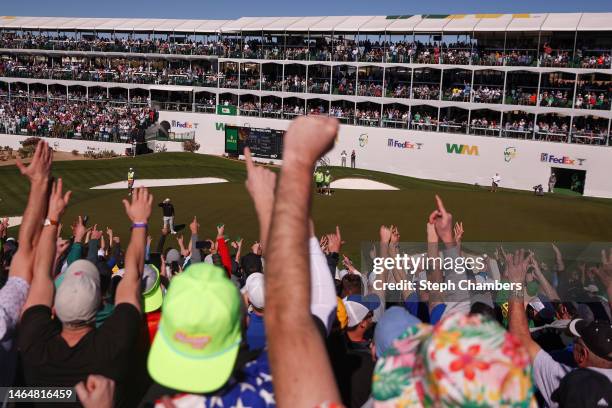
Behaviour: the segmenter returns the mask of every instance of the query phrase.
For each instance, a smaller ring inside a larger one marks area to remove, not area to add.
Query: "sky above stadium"
[[[1,0],[0,15],[35,16],[113,17],[158,18],[234,19],[245,16],[300,16],[351,15],[444,14],[465,13],[590,12],[612,11],[612,0],[445,0],[426,1],[420,0],[288,0],[280,1],[226,0],[106,0],[102,1],[82,0]]]

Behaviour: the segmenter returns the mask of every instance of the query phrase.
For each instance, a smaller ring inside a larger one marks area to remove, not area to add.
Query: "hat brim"
[[[161,385],[177,390],[192,393],[205,393],[215,391],[225,384],[233,371],[240,344],[240,336],[233,346],[222,352],[206,358],[191,358],[173,348],[160,326],[152,344],[147,363],[148,371],[152,378]]]
[[[162,290],[160,285],[156,285],[158,286],[150,293],[143,295],[144,312],[147,313],[157,310],[162,306],[163,300],[163,295]]]

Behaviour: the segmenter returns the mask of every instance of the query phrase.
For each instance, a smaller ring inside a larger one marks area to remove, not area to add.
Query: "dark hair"
[[[347,296],[353,294],[363,294],[363,288],[362,281],[360,276],[355,274],[346,274],[342,279],[342,297]]]

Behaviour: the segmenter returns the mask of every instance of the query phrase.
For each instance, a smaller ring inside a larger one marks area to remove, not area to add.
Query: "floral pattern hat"
[[[494,321],[481,315],[454,314],[444,319],[434,326],[421,324],[408,328],[393,344],[378,361],[374,370],[372,392],[376,407],[489,407],[494,406],[517,407],[536,407],[531,377],[531,367],[528,353],[518,340]]]

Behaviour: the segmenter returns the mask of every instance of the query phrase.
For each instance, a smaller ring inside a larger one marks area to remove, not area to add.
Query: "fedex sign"
[[[578,158],[574,159],[567,156],[556,156],[552,154],[546,153],[541,153],[541,162],[545,162],[549,163],[569,165],[577,165],[582,166],[586,159]]]
[[[415,149],[420,150],[422,145],[424,144],[420,143],[412,143],[408,141],[401,141],[393,139],[388,139],[388,141],[387,146],[390,147],[404,149]]]

